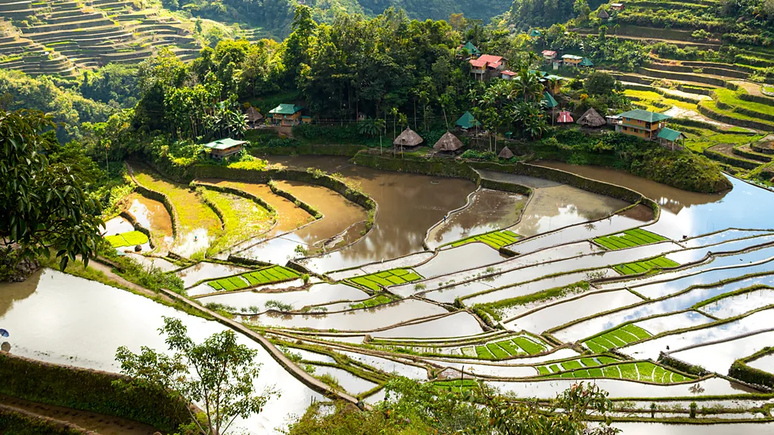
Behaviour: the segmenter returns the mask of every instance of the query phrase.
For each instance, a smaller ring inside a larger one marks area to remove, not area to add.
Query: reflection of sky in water
[[[697,285],[715,283],[727,279],[743,276],[748,274],[771,271],[773,266],[770,262],[759,264],[760,265],[745,267],[745,266],[716,270],[712,270],[670,281],[665,282],[661,282],[633,288],[634,290],[648,298],[658,298],[669,294],[673,294],[692,286]]]
[[[556,333],[557,338],[564,341],[578,340],[595,334],[626,322],[666,313],[685,310],[700,302],[722,294],[759,284],[774,285],[774,274],[760,277],[750,278],[711,288],[699,288],[693,289],[683,294],[660,301],[654,302],[612,313],[577,324]],[[683,289],[689,287],[693,281],[688,279],[678,280],[689,284],[679,287]],[[676,326],[670,329],[680,329]]]
[[[740,358],[751,355],[774,341],[774,331],[769,331],[729,341],[702,346],[680,352],[676,352],[674,356],[679,359],[687,362],[691,364],[700,365],[709,370],[725,374],[734,361]]]
[[[774,309],[767,309],[752,314],[739,320],[719,325],[666,336],[631,346],[622,348],[621,352],[636,358],[648,358],[657,359],[659,352],[668,350],[675,351],[693,345],[724,339],[731,338],[751,332],[771,328],[771,317],[774,313]]]
[[[753,230],[742,230],[730,229],[706,236],[702,236],[684,241],[682,244],[689,248],[699,247],[729,241],[734,239],[738,239],[760,235],[767,233],[767,231]]]
[[[770,289],[761,289],[737,295],[730,296],[702,307],[701,310],[716,317],[725,318],[732,317],[769,305],[774,304],[774,291]],[[771,286],[774,285],[774,278],[768,277],[763,284]]]
[[[662,213],[658,223],[646,228],[659,234],[678,240],[684,235],[691,237],[729,228],[760,229],[768,229],[774,227],[771,218],[774,214],[774,192],[753,186],[745,182],[729,177],[733,185],[733,190],[715,202],[691,205],[680,208],[677,214],[673,214],[667,207],[662,208]]]

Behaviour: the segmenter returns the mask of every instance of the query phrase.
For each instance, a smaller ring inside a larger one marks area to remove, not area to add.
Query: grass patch
[[[667,268],[680,266],[680,264],[663,256],[661,256],[656,258],[648,260],[621,264],[614,266],[614,269],[623,275],[627,275],[643,273],[664,268]]]
[[[350,304],[350,309],[355,309],[370,308],[389,303],[394,300],[385,295],[379,295],[375,297],[370,298],[362,302],[354,304]]]
[[[214,205],[221,211],[226,233],[210,247],[210,251],[214,253],[236,243],[258,235],[268,230],[274,220],[269,211],[248,199],[234,195],[201,188],[197,190],[206,201]]]
[[[148,243],[149,239],[145,234],[139,231],[132,231],[110,236],[106,236],[105,239],[115,248],[140,245]]]
[[[614,329],[586,340],[583,344],[592,351],[598,353],[602,353],[614,348],[621,347],[633,342],[642,340],[652,336],[649,332],[633,324],[628,324]]]
[[[473,309],[480,309],[490,315],[496,320],[502,320],[502,314],[505,309],[512,307],[524,305],[535,302],[542,301],[546,301],[562,297],[569,294],[573,294],[585,292],[589,289],[589,283],[585,280],[565,286],[549,289],[518,297],[505,299],[495,302],[484,304],[476,304]]]
[[[516,242],[522,236],[520,236],[513,232],[508,230],[500,230],[466,238],[450,243],[451,247],[456,247],[474,242],[483,242],[494,249],[498,249]]]
[[[610,250],[617,250],[656,243],[667,240],[667,238],[639,228],[631,229],[618,234],[607,236],[598,237],[594,239],[596,243]]]
[[[356,277],[348,279],[349,282],[364,287],[373,291],[380,291],[382,287],[386,287],[396,285],[412,282],[422,279],[422,276],[411,269],[396,268],[390,270]]]
[[[247,272],[236,276],[223,278],[207,282],[209,286],[216,290],[228,291],[289,280],[299,278],[300,274],[294,270],[281,266],[274,266],[251,272]]]

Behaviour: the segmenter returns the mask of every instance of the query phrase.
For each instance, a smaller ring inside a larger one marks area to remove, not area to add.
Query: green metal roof
[[[617,115],[623,118],[628,118],[651,123],[671,118],[671,116],[659,113],[652,112],[640,109],[637,109],[626,112]]]
[[[218,150],[224,150],[238,145],[242,145],[248,142],[244,141],[240,141],[229,138],[226,138],[218,140],[202,145],[206,148]]]
[[[554,98],[549,92],[545,91],[544,93],[543,100],[548,108],[553,108],[558,106],[558,103]]]
[[[537,29],[533,29],[532,31],[531,29],[529,36],[532,37],[536,37],[541,36],[542,33],[538,30]]]
[[[580,63],[579,65],[582,66],[587,66],[589,67],[594,66],[593,62],[589,59],[584,57]]]
[[[682,134],[681,132],[668,128],[662,128],[656,137],[672,142],[676,141]]]
[[[472,114],[468,110],[456,121],[456,125],[462,128],[466,128],[466,129],[475,127],[481,125],[479,121],[476,120]]]
[[[270,114],[274,114],[291,115],[303,109],[304,107],[293,104],[280,104],[269,112]]]
[[[476,47],[469,41],[464,44],[462,48],[466,49],[468,53],[473,54],[480,54],[480,50]]]

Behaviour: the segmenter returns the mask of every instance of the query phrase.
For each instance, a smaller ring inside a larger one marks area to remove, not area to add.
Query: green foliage
[[[89,197],[85,190],[85,183],[66,163],[50,163],[45,154],[56,148],[50,137],[40,133],[52,124],[42,113],[25,111],[7,112],[0,110],[0,209],[5,210],[0,217],[0,236],[3,240],[2,255],[8,255],[12,244],[18,244],[18,259],[50,255],[50,249],[56,249],[56,256],[60,261],[60,267],[65,268],[69,260],[75,260],[76,256],[82,256],[85,261],[94,256],[99,238],[99,228],[103,223],[99,217],[101,211],[99,203]]]
[[[0,385],[1,394],[41,403],[120,417],[148,424],[165,432],[172,432],[188,419],[185,403],[161,389],[148,385],[138,385],[126,388],[120,375],[41,362],[14,356],[0,351],[0,375],[4,381]],[[4,418],[0,416],[0,430],[5,431],[3,424]],[[7,429],[9,433],[20,433]],[[49,388],[39,388],[46,384]],[[44,431],[33,434],[52,432]]]
[[[466,159],[471,159],[487,161],[496,161],[497,157],[496,153],[492,151],[482,151],[471,149],[467,149],[462,153],[461,158]]]
[[[370,308],[389,303],[393,301],[393,299],[385,295],[379,295],[374,297],[358,303],[350,304],[350,309],[355,309]]]
[[[611,94],[616,88],[616,79],[608,73],[599,71],[595,71],[586,78],[584,84],[584,88],[589,95],[602,95],[602,96]]]
[[[206,419],[198,419],[192,410],[188,408],[191,420],[202,435],[227,433],[235,417],[246,418],[251,415],[259,413],[275,392],[269,389],[260,394],[255,393],[254,382],[259,373],[259,365],[255,363],[258,351],[237,343],[237,335],[230,329],[213,335],[198,345],[188,335],[186,326],[178,319],[164,317],[164,326],[158,331],[166,336],[166,343],[171,355],[143,347],[140,354],[134,354],[125,347],[118,348],[115,359],[120,363],[122,373],[133,378],[131,385],[148,386],[172,391],[188,404],[200,403],[206,411]]]
[[[11,409],[0,408],[0,432],[5,433],[19,435],[36,435],[44,433],[51,435],[82,435],[84,431],[59,423],[53,421],[36,418],[20,412],[16,412]]]

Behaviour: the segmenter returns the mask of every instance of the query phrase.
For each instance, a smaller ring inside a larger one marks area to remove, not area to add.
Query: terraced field
[[[379,291],[383,288],[395,285],[399,285],[416,281],[422,278],[421,276],[411,269],[396,268],[394,269],[356,277],[348,279],[354,284],[362,286],[373,291]]]
[[[605,352],[611,349],[625,346],[630,343],[646,339],[652,335],[643,329],[633,324],[629,324],[592,338],[582,343],[594,352]]]
[[[625,249],[660,242],[667,240],[667,238],[639,228],[637,229],[627,230],[619,234],[595,238],[594,242],[608,249],[613,250]]]
[[[501,230],[470,237],[451,243],[451,247],[455,247],[474,242],[482,242],[495,249],[498,249],[504,246],[510,245],[518,240],[520,236],[513,232],[508,230]]]
[[[110,236],[106,236],[105,238],[112,246],[116,248],[120,247],[141,245],[149,242],[149,238],[143,233],[139,231],[132,231]]]
[[[653,259],[622,264],[614,266],[615,270],[624,275],[645,273],[654,270],[654,269],[669,268],[680,266],[680,264],[662,256]]]
[[[270,267],[251,272],[207,282],[207,285],[218,291],[228,291],[241,289],[290,280],[300,277],[299,273],[291,269],[279,265]]]

